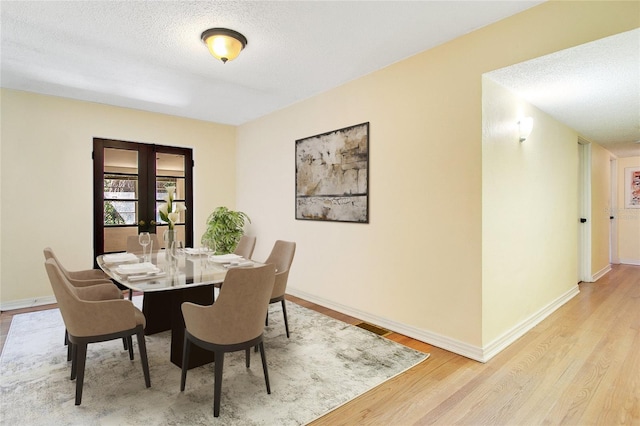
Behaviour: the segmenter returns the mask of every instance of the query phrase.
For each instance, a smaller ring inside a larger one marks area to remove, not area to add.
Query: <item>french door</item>
[[[188,207],[175,225],[179,238],[189,247],[193,245],[193,191],[192,186],[193,168],[192,149],[94,138],[93,145],[94,177],[94,257],[100,254],[127,251],[127,237],[137,235],[142,232],[156,233],[162,245],[163,233],[169,226],[159,218],[158,208],[164,201],[167,186],[176,186],[174,201],[183,203]]]

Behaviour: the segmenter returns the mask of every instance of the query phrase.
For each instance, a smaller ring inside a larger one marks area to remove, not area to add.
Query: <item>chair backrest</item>
[[[136,323],[133,304],[129,301],[117,299],[98,301],[86,301],[81,299],[78,294],[79,290],[69,282],[61,270],[58,263],[53,258],[45,260],[45,268],[66,328],[72,336],[91,336],[108,334],[119,329],[126,329],[135,327]]]
[[[53,259],[56,263],[58,267],[65,276],[65,277],[70,278],[69,272],[68,272],[60,262],[57,257],[53,251],[50,247],[47,247],[43,249],[45,260]]]
[[[80,306],[81,301],[77,294],[77,290],[69,283],[62,271],[59,262],[56,262],[55,258],[50,258],[45,261],[45,266],[58,306],[66,327],[70,334],[74,335],[78,335],[78,330],[75,326],[85,320],[82,314]]]
[[[143,246],[139,244],[139,239],[138,235],[127,236],[127,252],[137,254],[143,254]],[[152,252],[157,253],[162,247],[160,246],[157,234],[150,234],[152,245]],[[146,250],[149,250],[148,246]]]
[[[181,305],[187,330],[193,335],[202,340],[217,344],[231,344],[242,343],[258,337],[263,333],[270,297],[274,283],[275,275],[275,265],[264,265],[255,267],[230,269],[226,275],[218,297],[213,305],[202,307],[187,303]]]
[[[239,241],[234,251],[234,253],[241,256],[246,259],[251,259],[255,247],[256,241],[256,237],[252,236],[243,235]]]
[[[276,276],[273,293],[271,299],[284,296],[288,279],[289,272],[295,253],[296,247],[296,243],[287,241],[277,240],[268,258],[263,262],[266,264],[274,264],[276,267]]]

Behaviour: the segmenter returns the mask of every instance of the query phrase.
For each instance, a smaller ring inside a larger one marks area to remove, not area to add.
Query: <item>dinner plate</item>
[[[227,268],[250,267],[249,266],[254,266],[254,262],[253,262],[249,260],[247,261],[234,261],[228,264],[225,264],[224,267]]]

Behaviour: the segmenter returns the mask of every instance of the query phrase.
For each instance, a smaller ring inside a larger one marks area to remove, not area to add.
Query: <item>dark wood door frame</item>
[[[140,194],[145,194],[146,203],[139,203],[138,208],[139,217],[146,218],[155,218],[155,209],[156,205],[155,186],[150,189],[151,184],[155,185],[156,174],[155,163],[155,153],[162,153],[176,154],[185,156],[185,203],[187,207],[185,214],[185,243],[187,247],[193,247],[193,158],[192,149],[107,139],[93,138],[93,181],[94,187],[93,191],[94,229],[94,258],[104,253],[104,148],[112,148],[130,150],[134,150],[139,153],[138,162],[139,173],[138,190]],[[152,232],[156,231],[154,226],[149,224],[147,219],[146,227]]]

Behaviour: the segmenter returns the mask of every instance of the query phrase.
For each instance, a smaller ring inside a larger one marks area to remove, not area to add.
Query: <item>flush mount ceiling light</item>
[[[203,32],[201,36],[202,41],[206,44],[211,54],[225,63],[236,58],[247,44],[247,40],[245,36],[236,31],[224,28],[212,28]]]

